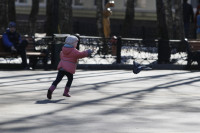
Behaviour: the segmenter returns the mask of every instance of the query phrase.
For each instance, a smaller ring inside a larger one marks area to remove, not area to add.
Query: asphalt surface
[[[18,70],[0,71],[0,133],[200,133],[200,71],[172,70],[155,70],[143,71],[136,75],[130,70],[78,70],[74,76],[74,80],[71,88],[71,92],[72,97],[68,98],[62,96],[66,82],[66,76],[59,84],[53,94],[52,100],[48,100],[46,97],[47,90],[56,77],[57,71],[52,70],[50,71],[37,70],[33,71]]]

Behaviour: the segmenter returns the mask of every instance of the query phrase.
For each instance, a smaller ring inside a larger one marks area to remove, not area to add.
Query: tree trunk
[[[53,32],[51,27],[52,23],[51,19],[52,17],[52,11],[51,11],[53,0],[49,0],[47,1],[46,2],[46,18],[44,26],[45,31],[46,35],[51,36]]]
[[[164,5],[163,0],[156,0],[157,17],[158,27],[158,32],[159,38],[168,40],[169,39],[167,27],[166,21],[166,17]]]
[[[15,4],[15,0],[8,0],[8,19],[9,21],[13,21],[16,22],[16,13]]]
[[[59,14],[58,14],[59,16],[58,33],[67,34],[65,33],[71,34],[72,32],[73,25],[72,24],[72,0],[59,0]]]
[[[96,3],[97,3],[97,7],[96,14],[97,24],[98,36],[103,37],[104,36],[103,31],[103,11],[102,0],[97,0]]]
[[[46,16],[47,16],[45,24],[46,27],[45,28],[46,33],[48,36],[52,36],[54,33],[58,33],[58,10],[59,0],[47,0],[46,3],[47,1],[46,5],[47,3],[46,8]]]
[[[0,33],[3,34],[4,33],[6,28],[8,24],[8,11],[7,4],[7,0],[1,0],[0,3]]]
[[[174,31],[176,36],[174,37],[177,39],[184,40],[185,38],[184,28],[183,17],[183,13],[182,15],[183,9],[182,4],[182,0],[175,0],[174,2],[175,14],[175,18],[174,18],[176,30]]]
[[[32,7],[31,12],[29,16],[29,29],[30,33],[28,34],[33,35],[34,35],[36,30],[36,23],[39,10],[39,0],[32,0]]]
[[[125,17],[123,25],[122,34],[123,37],[131,37],[131,35],[134,19],[134,15],[135,17],[134,13],[135,15],[134,4],[134,0],[127,0],[126,9]]]
[[[164,0],[156,0],[157,14],[158,30],[159,39],[158,46],[158,64],[169,63],[170,61],[170,52],[169,41],[169,37],[167,25],[166,18],[165,7],[163,1]]]
[[[170,0],[163,0],[164,7],[164,11],[166,15],[166,22],[169,38],[169,39],[173,39],[173,22],[172,7],[172,1]]]

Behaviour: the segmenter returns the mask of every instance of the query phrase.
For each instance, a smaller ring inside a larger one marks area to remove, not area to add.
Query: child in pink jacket
[[[75,73],[76,69],[76,67],[78,59],[90,56],[93,51],[92,50],[88,50],[81,52],[76,49],[78,41],[78,38],[75,36],[71,36],[73,35],[69,36],[68,36],[65,41],[65,45],[63,47],[61,52],[60,53],[60,61],[57,68],[58,69],[58,73],[56,79],[52,84],[48,90],[47,94],[47,98],[50,99],[52,98],[52,94],[58,84],[66,74],[67,77],[68,79],[63,95],[63,96],[70,97],[69,91],[73,80],[73,74]]]

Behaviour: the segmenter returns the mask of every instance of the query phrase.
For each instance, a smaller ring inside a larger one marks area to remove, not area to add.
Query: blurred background
[[[52,23],[61,23],[57,21],[66,19],[66,21],[72,20],[69,22],[65,22],[72,27],[69,33],[78,33],[82,35],[93,36],[99,36],[97,23],[98,17],[97,13],[98,11],[98,6],[100,6],[100,10],[104,10],[106,4],[110,0],[8,0],[1,0],[0,5],[2,7],[8,7],[6,8],[1,8],[0,10],[5,10],[0,13],[2,17],[2,25],[0,26],[6,27],[9,21],[17,21],[18,31],[23,34],[30,34],[29,26],[29,22],[35,23],[34,26],[35,27],[34,32],[39,33],[43,33],[47,32],[50,23],[50,27],[57,24]],[[145,38],[158,38],[157,14],[157,8],[156,0],[115,0],[114,3],[114,7],[111,7],[112,13],[110,17],[110,21],[111,35],[116,35],[117,36],[122,35],[122,31],[124,26],[124,22],[126,14],[126,9],[129,8],[132,13],[131,19],[133,20],[131,24],[128,25],[132,25],[131,30],[125,37]],[[163,5],[166,3],[170,6],[173,13],[175,12],[174,6],[176,1],[174,0],[163,0]],[[198,5],[198,0],[187,0],[193,7],[194,13]],[[195,38],[195,27],[193,24],[190,28],[190,38]],[[58,12],[65,12],[68,14],[71,12],[71,15],[57,15],[60,13]],[[59,28],[63,29],[61,25],[54,33],[60,33]],[[131,4],[127,5],[127,1],[130,1],[135,4],[132,6]],[[61,7],[61,5],[66,5],[65,7]],[[103,4],[99,5],[99,1]],[[65,11],[59,11],[63,9]],[[68,16],[70,18],[64,18]]]

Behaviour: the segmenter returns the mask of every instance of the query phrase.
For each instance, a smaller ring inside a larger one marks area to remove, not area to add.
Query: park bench
[[[42,60],[43,66],[45,70],[47,66],[47,62],[48,52],[46,51],[36,51],[35,42],[34,38],[32,37],[23,36],[22,39],[23,41],[25,38],[28,42],[28,46],[26,48],[26,53],[28,60],[29,58],[29,63],[30,67],[35,68],[39,60]],[[18,58],[19,56],[19,54],[5,51],[5,46],[3,44],[2,35],[0,35],[0,57],[5,59],[6,60],[8,58]]]
[[[188,69],[195,60],[198,64],[199,69],[200,67],[200,40],[189,40],[187,44],[188,45],[187,48],[187,68],[188,66]]]

